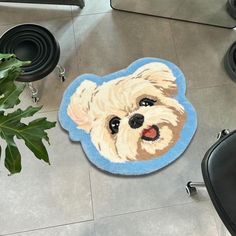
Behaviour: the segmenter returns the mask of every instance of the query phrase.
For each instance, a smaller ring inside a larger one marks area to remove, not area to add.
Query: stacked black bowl
[[[234,42],[230,47],[227,52],[224,59],[224,63],[225,69],[228,74],[230,78],[236,82],[236,42]]]
[[[58,63],[60,56],[60,49],[59,44],[51,32],[45,28],[41,26],[33,24],[23,24],[15,27],[11,29],[4,33],[0,39],[0,53],[13,53],[21,60],[27,61],[31,61],[31,64],[23,67],[23,72],[17,80],[21,82],[30,82],[42,79],[44,78],[53,71]]]
[[[227,10],[229,14],[232,18],[236,19],[236,0],[228,0],[226,6]]]

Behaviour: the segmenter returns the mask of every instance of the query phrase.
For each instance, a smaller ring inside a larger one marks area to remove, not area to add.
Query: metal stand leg
[[[191,196],[195,195],[197,192],[197,188],[200,187],[205,187],[205,183],[201,182],[188,182],[185,188],[188,195]]]
[[[65,68],[59,65],[57,65],[59,80],[60,78],[61,82],[64,82],[65,80]]]
[[[85,5],[85,4],[84,0],[78,0],[79,4],[78,4],[81,9],[83,9]]]
[[[32,82],[31,82],[27,83],[27,84],[32,94],[32,99],[33,103],[37,103],[39,100],[38,94],[38,90],[34,87]]]
[[[218,140],[222,138],[230,133],[230,130],[229,129],[226,129],[222,130],[222,131],[218,133],[217,137],[217,141]]]
[[[54,4],[59,5],[57,4],[62,5],[74,5],[78,6],[82,9],[85,5],[85,4],[84,0],[0,0],[0,2],[9,2],[26,3],[43,4]]]

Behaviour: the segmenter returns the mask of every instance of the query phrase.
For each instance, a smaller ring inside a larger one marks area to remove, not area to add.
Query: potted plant
[[[21,163],[21,155],[15,141],[16,138],[24,140],[25,145],[32,151],[35,157],[50,164],[48,154],[45,146],[43,140],[47,141],[49,144],[49,139],[45,130],[55,127],[56,122],[47,121],[45,117],[33,120],[26,124],[21,120],[24,118],[31,117],[43,107],[34,107],[30,106],[23,110],[19,108],[17,109],[12,109],[21,102],[19,98],[25,87],[25,83],[16,83],[15,81],[21,72],[21,67],[31,62],[25,62],[18,60],[14,54],[0,54],[0,140],[5,141],[6,144],[4,160],[5,167],[9,170],[10,174],[14,174],[20,172],[22,168]],[[2,141],[0,143],[0,159],[3,154],[3,149],[1,146]]]

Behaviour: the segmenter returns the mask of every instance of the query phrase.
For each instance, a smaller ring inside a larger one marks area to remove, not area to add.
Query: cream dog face
[[[183,107],[177,100],[173,98],[177,91],[176,79],[169,68],[164,63],[154,62],[143,66],[127,77],[123,77],[104,83],[100,86],[91,81],[87,80],[83,81],[71,98],[67,111],[70,118],[74,121],[78,128],[90,134],[92,142],[101,155],[112,162],[119,162],[145,160],[157,158],[167,152],[178,140],[186,118],[186,115]]]

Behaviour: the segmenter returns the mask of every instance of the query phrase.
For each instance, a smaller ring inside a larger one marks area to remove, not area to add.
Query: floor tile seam
[[[177,20],[173,20],[175,19],[169,21],[171,32],[171,34],[173,41],[175,53],[177,60],[179,66],[181,67],[180,59],[179,58],[177,48],[176,38],[174,36],[174,23],[179,21]],[[231,84],[228,82],[224,83],[211,86],[201,87],[189,87],[186,89],[192,90],[197,89],[201,89],[210,88],[219,87],[223,85],[223,86]]]
[[[77,15],[77,16],[73,14],[73,9],[71,8],[72,9],[71,14],[72,12],[72,20],[73,34],[75,46],[76,54],[76,60],[77,58],[76,62],[78,71],[79,72],[80,67],[79,58],[80,60],[79,54],[79,50],[77,50],[78,48],[76,37],[75,22],[75,20],[80,18],[81,17],[91,16],[96,15],[102,15],[111,14],[111,12],[104,12],[94,13],[90,13],[82,15]]]
[[[174,11],[170,17],[175,20],[178,20],[178,18],[174,17],[179,11],[185,3],[185,0],[183,0],[179,5]]]
[[[76,48],[77,50],[76,40],[75,33],[74,24],[73,9],[72,8],[74,7],[71,6],[71,22],[73,31],[73,35],[74,43],[73,41],[74,49],[76,52],[76,59],[77,63],[76,64],[78,69],[78,60],[77,53],[78,55]]]
[[[28,21],[22,21],[7,23],[0,23],[0,27],[4,27],[9,26],[11,27],[22,24],[27,24],[25,23],[30,24],[30,23],[34,24],[34,23],[36,24],[42,20],[43,19],[37,18],[39,19],[35,19]],[[67,19],[71,19],[71,17],[70,15],[63,17],[54,17],[49,19],[43,22],[49,22],[55,20],[59,20],[59,18],[62,22],[63,21]]]
[[[177,63],[180,67],[180,62],[177,50],[177,46],[174,34],[173,23],[177,21],[173,20],[169,20],[170,32],[173,43],[175,54],[177,61]]]
[[[70,13],[72,21],[73,24],[73,8],[71,4],[70,9]]]
[[[80,67],[79,58],[79,53],[77,49],[78,47],[76,38],[75,25],[75,19],[73,15],[73,12],[71,12],[72,14],[72,22],[73,34],[75,46],[76,59],[77,71],[79,74],[79,65]]]
[[[63,224],[55,225],[44,227],[36,228],[28,230],[24,230],[11,233],[1,234],[0,235],[1,236],[16,235],[16,234],[27,233],[37,231],[49,229],[58,228],[60,227],[72,225],[84,223],[94,222],[94,220],[92,219],[87,219],[89,220],[85,220],[73,222]]]
[[[98,235],[97,234],[95,222],[94,220],[93,228],[94,236]]]
[[[93,221],[95,217],[94,216],[94,204],[93,197],[92,184],[91,177],[91,173],[90,169],[88,170],[89,174],[89,182],[91,197],[91,201],[92,209]]]
[[[189,202],[182,203],[170,205],[162,206],[163,207],[158,207],[147,209],[140,210],[127,212],[118,214],[110,215],[99,217],[96,218],[96,215],[94,220],[96,224],[96,221],[105,219],[110,218],[122,216],[134,214],[138,213],[142,213],[155,211],[167,208],[179,207],[181,206],[190,205],[194,203],[201,202],[210,202],[210,200],[208,199],[204,200],[195,200],[195,201],[193,200]]]
[[[72,10],[72,14],[73,18],[76,18],[89,16],[98,15],[103,15],[110,14],[113,12],[111,11],[99,12],[91,13],[79,14],[77,15],[73,14],[73,8]]]
[[[226,83],[218,84],[210,86],[206,86],[202,87],[201,86],[197,87],[187,87],[187,90],[198,90],[205,89],[218,88],[219,87],[231,85],[231,83],[227,82]]]

